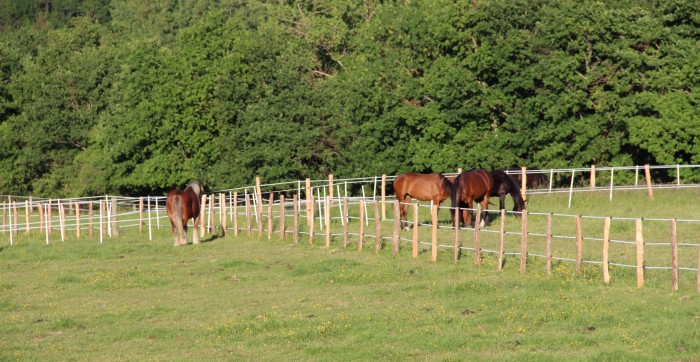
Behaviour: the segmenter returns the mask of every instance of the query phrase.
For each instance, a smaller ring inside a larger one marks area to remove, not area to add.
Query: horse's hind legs
[[[193,244],[198,244],[200,243],[199,236],[197,229],[199,218],[198,218],[194,220],[193,235]]]

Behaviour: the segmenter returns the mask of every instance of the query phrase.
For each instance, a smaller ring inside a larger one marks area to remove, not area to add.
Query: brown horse
[[[404,230],[408,229],[408,223],[406,219],[408,208],[412,198],[423,201],[433,201],[434,204],[439,206],[441,202],[450,197],[452,190],[452,184],[448,178],[439,173],[424,174],[414,173],[405,173],[398,176],[393,183],[394,190],[399,203],[400,217]]]
[[[481,204],[484,223],[488,224],[487,215],[487,211],[489,199],[494,181],[491,173],[483,169],[475,169],[460,173],[455,180],[453,184],[452,195],[452,203],[453,207],[451,210],[452,218],[454,221],[454,211],[462,211],[458,215],[458,219],[454,226],[457,227],[463,223],[473,226],[471,211],[465,208],[472,208],[473,201],[477,201]]]
[[[174,236],[174,246],[183,245],[187,244],[187,224],[189,219],[194,219],[194,224],[193,243],[198,245],[199,239],[196,227],[199,221],[200,215],[200,202],[203,189],[201,183],[197,181],[189,184],[184,191],[177,188],[168,193],[166,201],[166,209],[171,223]]]

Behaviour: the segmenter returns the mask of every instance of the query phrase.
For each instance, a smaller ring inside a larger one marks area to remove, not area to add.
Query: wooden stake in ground
[[[267,216],[268,220],[267,227],[268,231],[267,235],[269,241],[270,240],[272,236],[273,228],[273,219],[272,215],[273,203],[274,202],[273,197],[273,193],[271,192],[269,197],[268,206],[268,212]]]
[[[636,219],[636,229],[637,265],[637,287],[639,288],[643,287],[644,283],[644,243],[642,229],[642,219]]]
[[[671,241],[672,263],[672,290],[678,290],[678,279],[679,275],[678,264],[677,234],[677,226],[676,219],[670,219],[671,237]]]
[[[474,256],[475,260],[475,265],[480,268],[481,264],[481,256],[480,251],[479,234],[481,219],[481,210],[480,205],[477,205],[476,216],[474,228],[475,232],[474,241],[474,246],[475,252]]]
[[[436,263],[437,260],[437,241],[438,219],[438,205],[432,205],[431,208],[432,234],[431,232],[431,260]]]
[[[375,232],[375,253],[379,252],[381,248],[381,227],[379,209],[378,204],[376,201],[374,204],[374,210]],[[383,202],[382,205],[384,205]]]
[[[546,268],[546,273],[549,277],[552,275],[551,266],[552,253],[551,249],[552,233],[552,213],[548,213],[546,221],[546,244],[545,248]]]
[[[343,229],[343,246],[346,248],[349,242],[348,239],[348,224],[349,220],[348,213],[348,198],[346,197],[344,198],[343,199],[343,216],[342,214],[343,222],[342,221]]]
[[[417,203],[414,203],[414,213],[413,211],[414,220],[413,224],[412,255],[414,259],[418,257],[418,226],[419,228],[418,215],[419,207]]]
[[[527,210],[522,210],[521,231],[521,244],[520,267],[520,273],[526,273],[527,251],[527,247],[528,225],[527,218],[528,214]]]
[[[577,215],[575,218],[576,232],[576,254],[575,269],[577,274],[581,274],[582,256],[582,239],[581,216]]]
[[[394,224],[392,240],[393,254],[394,256],[398,256],[399,243],[400,221],[400,217],[399,204],[398,200],[394,200]]]
[[[610,230],[611,218],[606,216],[604,224],[603,247],[603,275],[604,283],[608,284],[610,283],[609,264],[609,250]]]
[[[365,218],[365,202],[363,197],[360,201],[359,208],[360,208],[359,213],[359,220],[360,224],[359,226],[358,247],[358,251],[362,251],[363,247],[364,232]]]
[[[294,193],[293,198],[293,241],[294,245],[298,245],[299,227],[298,222],[299,212],[298,195]]]
[[[332,199],[330,196],[326,196],[325,203],[326,201],[325,216],[325,222],[326,226],[325,235],[325,243],[327,248],[331,247],[330,246],[331,236],[331,229],[330,225],[331,217],[332,203]]]
[[[644,168],[645,172],[645,176],[648,194],[648,198],[653,201],[653,192],[651,179],[650,172],[650,168],[649,164],[645,164]]]
[[[309,212],[306,217],[310,219],[309,226],[309,245],[313,245],[314,232],[315,222],[314,223],[315,215],[314,217],[315,210],[314,199],[313,195],[310,195],[310,205]]]
[[[503,258],[504,247],[505,229],[505,209],[500,209],[500,228],[499,247],[497,265],[497,270],[502,272]]]
[[[460,210],[458,204],[455,208],[453,224],[454,226],[454,261],[455,265],[458,262],[460,254],[460,250],[459,231],[460,230],[459,223],[459,216]]]
[[[233,201],[232,210],[233,224],[234,236],[237,237],[239,232],[238,223],[238,193],[234,191],[232,203]]]
[[[281,240],[284,239],[285,235],[285,199],[284,194],[280,194],[280,233],[279,235]]]

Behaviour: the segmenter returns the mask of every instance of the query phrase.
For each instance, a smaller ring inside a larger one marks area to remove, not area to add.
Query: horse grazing
[[[452,190],[452,184],[447,177],[439,173],[424,174],[414,173],[405,173],[398,176],[393,183],[395,194],[399,202],[400,216],[404,231],[408,229],[408,223],[406,220],[409,204],[412,198],[423,201],[433,201],[434,204],[439,206],[441,202],[450,197]]]
[[[451,211],[453,221],[455,210],[462,212],[458,214],[458,219],[455,223],[455,227],[459,227],[460,224],[464,223],[473,226],[471,211],[465,208],[472,208],[473,201],[478,201],[481,205],[484,224],[488,224],[487,215],[487,210],[489,199],[494,182],[493,176],[487,171],[483,169],[475,169],[460,173],[456,178],[453,184],[452,193],[452,203],[453,207]]]
[[[505,209],[505,201],[506,195],[510,195],[513,201],[514,205],[513,211],[520,212],[526,208],[525,202],[522,197],[520,187],[516,184],[511,176],[500,170],[492,170],[491,174],[493,178],[493,187],[491,190],[490,196],[498,196],[500,201],[499,210]]]
[[[194,224],[193,243],[198,245],[199,239],[196,227],[199,221],[200,215],[200,202],[203,189],[201,182],[192,182],[186,187],[184,191],[177,188],[168,193],[166,201],[166,209],[171,223],[174,236],[174,246],[183,245],[187,244],[187,224],[189,219],[194,219]]]

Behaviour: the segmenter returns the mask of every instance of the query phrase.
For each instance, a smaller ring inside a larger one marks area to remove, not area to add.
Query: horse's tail
[[[173,201],[174,217],[174,221],[178,234],[179,238],[186,240],[186,234],[184,230],[184,226],[182,220],[183,216],[182,215],[182,211],[181,207],[182,207],[181,195],[174,195]]]

